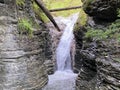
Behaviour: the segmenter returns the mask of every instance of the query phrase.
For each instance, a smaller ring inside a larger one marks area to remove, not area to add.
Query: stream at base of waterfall
[[[71,44],[73,40],[74,36],[73,33],[73,29],[74,25],[77,20],[78,16],[78,12],[77,14],[75,14],[67,18],[64,18],[60,20],[60,21],[66,25],[65,29],[64,30],[63,35],[61,37],[60,41],[56,50],[56,60],[57,68],[56,72],[52,75],[49,75],[49,79],[48,84],[41,90],[75,90],[75,82],[77,75],[78,74],[73,73],[72,68],[72,64],[70,52],[71,48]]]

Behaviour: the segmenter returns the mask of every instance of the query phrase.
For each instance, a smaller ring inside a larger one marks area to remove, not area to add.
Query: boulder
[[[118,15],[117,11],[119,7],[120,9],[120,1],[118,0],[83,0],[83,8],[84,10],[88,15],[93,17],[96,18],[109,21],[114,21],[117,17],[117,13]]]
[[[0,0],[0,3],[4,3],[4,0]]]

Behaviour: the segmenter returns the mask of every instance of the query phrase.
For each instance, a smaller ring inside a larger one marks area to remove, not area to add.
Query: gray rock
[[[48,78],[45,65],[44,66],[45,58],[45,48],[48,49],[44,46],[48,46],[45,43],[49,41],[46,39],[49,33],[44,28],[41,33],[35,34],[37,33],[32,33],[34,34],[33,37],[29,37],[29,35],[22,34],[20,35],[17,28],[17,23],[12,23],[17,21],[15,18],[15,13],[12,13],[15,11],[15,7],[14,9],[12,8],[6,8],[7,12],[10,9],[10,13],[9,15],[5,13],[0,13],[0,21],[4,24],[0,24],[0,90],[39,90],[47,84],[48,80]],[[5,8],[4,4],[3,7],[1,4],[0,8],[0,12],[4,12]],[[8,2],[8,7],[9,7],[9,3]],[[8,0],[10,1],[12,0]]]
[[[75,72],[79,72],[76,82],[76,90],[120,90],[120,54],[120,46],[115,39],[108,39],[104,41],[96,41],[89,39],[84,38],[85,31],[82,26],[79,29],[79,30],[74,31],[75,38],[76,42],[76,50],[75,59],[74,64],[75,62],[74,70]],[[93,26],[89,24],[91,22],[87,22],[86,26],[88,26],[97,29],[103,29],[104,27],[108,27],[109,24],[110,26],[110,22],[108,23],[103,21],[101,22],[96,23],[96,21],[94,21],[95,23]]]

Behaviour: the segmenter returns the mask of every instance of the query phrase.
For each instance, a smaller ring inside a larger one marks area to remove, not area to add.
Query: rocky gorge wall
[[[119,19],[117,16],[117,8],[118,10],[120,1],[118,0],[97,0],[87,1],[83,0],[83,8],[84,10],[87,14],[88,15],[86,24],[82,26],[82,25],[74,31],[75,38],[76,42],[76,46],[75,63],[74,70],[75,72],[79,72],[76,82],[76,90],[120,90],[120,56],[120,44],[116,38],[115,40],[115,36],[117,36],[117,35],[114,30],[112,25],[110,24],[114,23],[118,25],[120,24]],[[90,29],[89,36],[93,29],[93,32],[97,32],[97,30],[101,30],[105,32],[110,32],[110,29],[105,28],[108,27],[112,27],[113,32],[110,33],[112,33],[114,37],[110,38],[109,34],[104,34],[108,36],[103,37],[104,33],[100,34],[101,32],[96,33],[98,34],[92,33],[93,36],[87,37],[86,36],[86,32],[87,34]],[[119,33],[119,26],[115,26],[116,30],[118,30],[117,33]],[[114,13],[112,9],[114,9],[115,12]],[[99,38],[99,36],[103,36],[101,37]],[[101,38],[103,38],[104,39],[99,39]],[[118,21],[118,23],[115,22]],[[115,14],[110,14],[113,13]],[[104,38],[107,37],[109,38]]]
[[[25,10],[25,12],[18,9],[15,4],[14,1],[15,0],[8,0],[10,1],[6,3],[1,0],[0,3],[0,90],[39,90],[46,85],[48,81],[47,70],[45,63],[46,60],[51,59],[51,53],[52,55],[50,48],[50,41],[49,30],[45,27],[43,23],[40,23],[41,28],[34,28],[34,30],[31,38],[28,34],[24,33],[21,34],[20,32],[21,32],[18,28],[18,17],[24,17],[28,15],[24,13],[28,11]],[[20,13],[21,13],[21,15],[17,15]],[[35,14],[32,11],[33,15]]]

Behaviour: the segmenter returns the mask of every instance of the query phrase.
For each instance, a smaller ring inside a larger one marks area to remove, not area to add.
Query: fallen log
[[[41,0],[35,0],[36,3],[41,9],[50,20],[57,29],[59,31],[61,31],[54,19],[52,15],[50,13],[48,9],[46,8]]]
[[[56,9],[48,10],[51,12],[63,11],[67,10],[78,9],[83,7],[81,6],[73,6],[75,7],[71,7],[63,8]]]

